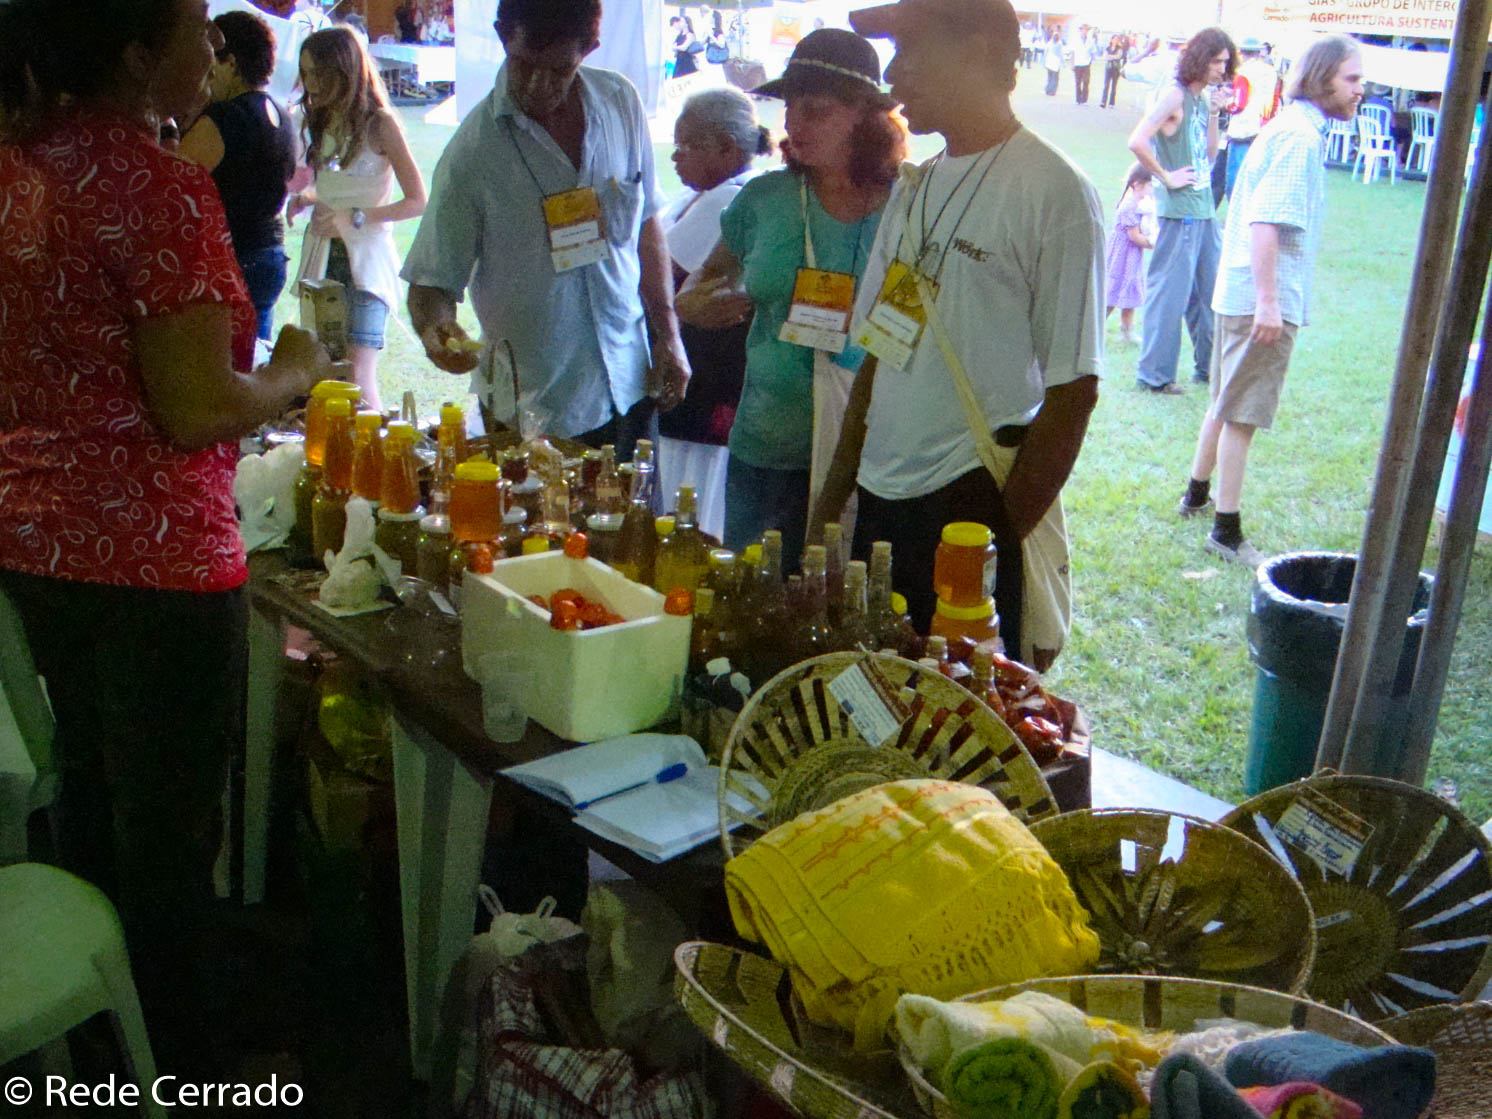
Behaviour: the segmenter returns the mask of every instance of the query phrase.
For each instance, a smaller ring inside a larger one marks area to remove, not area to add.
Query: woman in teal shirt
[[[863,274],[883,208],[905,153],[905,131],[880,85],[879,61],[871,43],[850,31],[821,28],[799,42],[782,77],[752,92],[786,100],[787,170],[764,174],[747,183],[721,216],[722,241],[676,301],[681,319],[700,327],[719,330],[751,319],[744,387],[731,432],[726,486],[725,545],[738,551],[771,527],[782,531],[787,568],[797,568],[805,537],[813,434],[814,352],[853,370],[862,355],[826,324],[850,288]],[[836,291],[828,316],[794,308],[794,289],[803,271],[812,270],[804,283],[820,280],[819,291]]]

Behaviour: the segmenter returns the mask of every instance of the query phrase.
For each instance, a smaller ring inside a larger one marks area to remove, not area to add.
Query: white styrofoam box
[[[525,713],[553,733],[574,741],[587,742],[630,733],[658,723],[678,700],[687,666],[691,618],[665,614],[663,596],[593,559],[577,560],[552,551],[497,562],[491,575],[466,574],[461,589],[463,663],[467,673],[484,685],[510,688]],[[568,587],[629,620],[593,630],[558,631],[550,626],[548,614],[527,599],[530,595],[546,596]]]

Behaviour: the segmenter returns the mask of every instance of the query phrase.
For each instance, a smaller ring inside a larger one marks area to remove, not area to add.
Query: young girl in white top
[[[366,408],[381,408],[376,375],[377,352],[383,348],[385,320],[395,310],[402,286],[398,278],[399,261],[391,223],[421,216],[426,206],[425,186],[377,71],[360,39],[348,27],[336,26],[310,34],[301,48],[300,69],[307,160],[314,173],[314,186],[290,198],[286,215],[291,218],[306,206],[314,207],[303,243],[299,279],[328,277],[342,281],[348,289],[348,356]],[[396,179],[402,197],[392,202]]]

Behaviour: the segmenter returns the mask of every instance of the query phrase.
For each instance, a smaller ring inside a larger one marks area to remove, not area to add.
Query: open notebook
[[[709,765],[699,745],[688,736],[641,733],[585,745],[504,770],[506,776],[576,811],[575,821],[583,827],[656,863],[668,860],[718,836],[720,824],[718,803],[719,769]],[[735,806],[745,814],[754,810],[748,803],[734,796]]]

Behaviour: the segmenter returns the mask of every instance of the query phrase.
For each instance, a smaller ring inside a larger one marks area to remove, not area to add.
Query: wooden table
[[[497,743],[483,733],[479,686],[460,670],[458,647],[437,667],[430,666],[426,631],[389,628],[390,611],[336,619],[314,603],[306,589],[306,576],[291,569],[279,552],[251,556],[247,754],[245,770],[243,890],[245,905],[262,900],[275,708],[283,670],[286,625],[299,626],[380,685],[394,712],[393,749],[397,839],[412,1066],[417,1076],[428,1080],[440,1001],[452,969],[472,937],[477,902],[476,893],[495,781],[501,769],[573,746],[530,721],[521,740]],[[511,783],[530,814],[558,832],[566,830],[623,870],[669,897],[719,891],[723,854],[711,844],[665,864],[654,864],[575,825],[563,807]]]

